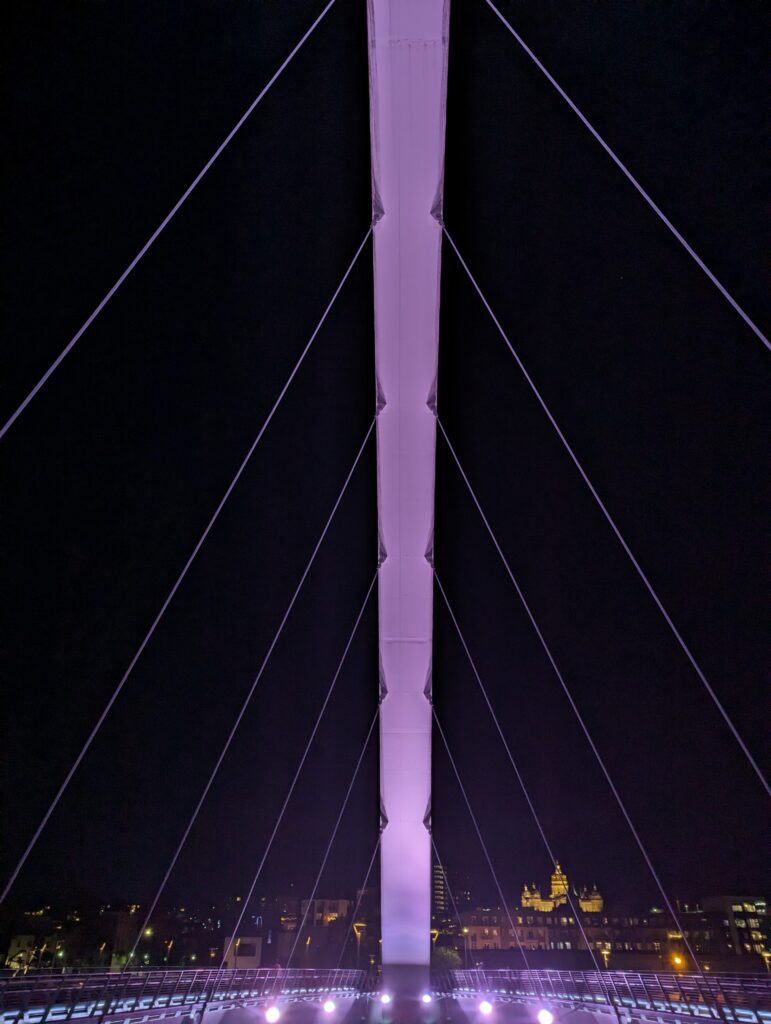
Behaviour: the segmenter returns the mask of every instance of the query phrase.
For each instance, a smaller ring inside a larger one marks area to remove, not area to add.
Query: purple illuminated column
[[[383,562],[379,576],[379,637],[382,687],[385,694],[381,709],[381,805],[385,822],[381,848],[382,959],[388,984],[399,984],[398,978],[413,977],[415,985],[425,981],[430,955],[430,871],[431,721],[432,578],[435,454],[435,422],[429,403],[433,404],[437,370],[441,230],[431,213],[441,202],[443,171],[449,0],[369,0],[370,68],[373,205],[380,218],[374,230],[376,368],[380,411],[377,424],[379,530]]]

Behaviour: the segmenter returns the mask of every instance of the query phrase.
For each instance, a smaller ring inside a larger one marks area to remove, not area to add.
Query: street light
[[[356,939],[356,967],[359,968],[360,958],[360,949],[362,936],[366,930],[366,922],[353,922],[353,928]]]

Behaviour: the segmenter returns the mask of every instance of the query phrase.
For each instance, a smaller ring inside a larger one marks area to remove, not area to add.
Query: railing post
[[[48,990],[55,992],[55,997],[53,1000],[49,1000],[46,1006],[45,1012],[40,1021],[39,1024],[46,1024],[53,1005],[57,1002],[59,994],[61,991],[61,984],[55,989]]]
[[[686,1004],[686,997],[677,974],[673,974],[672,976],[674,984],[677,989],[680,999],[680,1004],[682,1007],[685,1002]],[[690,1012],[690,1008],[691,1007],[687,1006],[687,1012],[691,1013]]]
[[[102,1015],[100,1017],[100,1024],[111,1009],[114,1001],[116,1005],[122,1002],[131,980],[131,970],[124,970],[119,977],[124,979],[124,983],[116,1002],[110,996],[105,1000],[105,1004]]]
[[[635,998],[630,985],[628,972],[624,971],[623,976],[624,983],[626,986],[633,1007],[635,1004]]]
[[[735,1022],[736,1018],[735,1008],[728,998],[719,981],[719,975],[714,979],[717,990],[717,994],[722,996],[723,1000],[723,1007],[721,1007],[719,1000],[716,999],[717,1007],[717,1016],[721,1019],[728,1019],[725,1009],[729,1009],[731,1013],[731,1017]]]
[[[108,997],[110,982],[110,974],[106,973],[104,977],[104,983],[99,989],[93,1006],[88,1015],[90,1017],[94,1016],[99,1010],[99,1003],[105,1003]]]
[[[196,972],[192,972],[192,976],[186,993],[184,999],[184,1005],[187,1005],[194,984],[196,979]]]
[[[655,1009],[653,1000],[650,995],[644,980],[643,979],[643,974],[638,972],[638,979],[645,995],[647,1001],[651,1009]]]
[[[177,994],[180,985],[181,979],[181,971],[175,971],[175,982],[174,987],[169,997],[169,1005],[172,1005],[173,1001]]]

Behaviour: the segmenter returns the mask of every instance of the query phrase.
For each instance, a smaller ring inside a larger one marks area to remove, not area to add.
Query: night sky
[[[135,272],[0,445],[2,484],[3,878],[11,869],[216,506],[367,229],[370,199],[365,2],[340,0]],[[763,569],[768,353],[620,174],[482,1],[452,2],[444,219],[560,424],[752,751],[767,750]],[[5,419],[112,284],[324,5],[308,0],[175,0],[12,2],[3,34],[3,340],[0,411]],[[443,253],[439,412],[581,709],[673,896],[767,889],[767,802],[760,786],[574,469],[448,246]],[[282,616],[373,415],[374,390],[371,251],[366,249],[257,452],[19,880],[17,898],[146,900],[155,888]],[[504,12],[749,314],[767,325],[764,22],[760,3],[502,2]],[[573,882],[597,882],[607,897],[643,905],[658,898],[641,860],[444,445],[438,441],[435,561],[552,843]],[[370,443],[168,888],[168,897],[202,902],[246,889],[377,563],[374,445]],[[508,896],[517,898],[522,881],[546,881],[550,866],[439,595],[435,603],[434,697]],[[372,599],[259,889],[308,893],[377,702],[377,615]],[[322,884],[323,895],[346,894],[360,884],[377,836],[377,744],[372,742]],[[480,900],[495,891],[440,743],[436,738],[433,813],[438,850],[456,878],[467,874]]]

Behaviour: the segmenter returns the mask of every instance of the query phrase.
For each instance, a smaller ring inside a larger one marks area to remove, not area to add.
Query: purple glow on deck
[[[430,808],[431,762],[431,707],[425,695],[430,687],[432,638],[432,566],[428,560],[433,544],[435,450],[435,419],[428,404],[434,394],[437,370],[441,229],[431,214],[442,196],[449,0],[369,0],[371,118],[374,207],[383,213],[374,230],[376,362],[379,396],[386,403],[377,420],[379,535],[386,558],[379,573],[379,622],[382,683],[386,691],[381,710],[381,802],[387,822],[381,841],[382,958],[384,965],[429,965],[431,838],[425,824]]]

